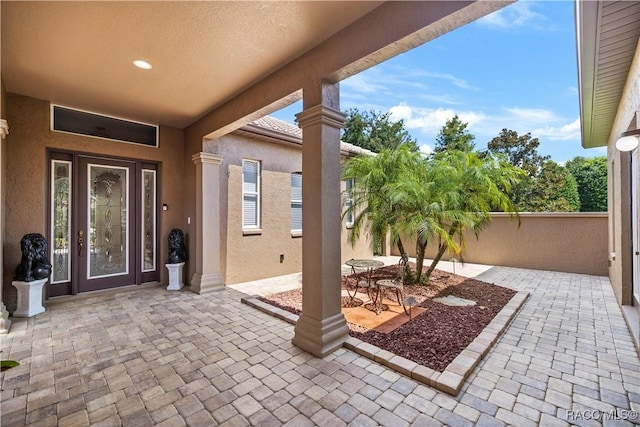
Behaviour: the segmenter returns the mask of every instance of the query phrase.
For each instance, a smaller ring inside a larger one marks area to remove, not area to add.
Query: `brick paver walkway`
[[[168,426],[258,425],[263,426],[350,425],[375,426],[568,425],[567,416],[590,418],[613,415],[613,409],[620,418],[640,410],[640,363],[607,278],[561,273],[495,267],[480,275],[479,279],[530,292],[531,296],[501,339],[475,370],[456,399],[434,390],[343,348],[325,359],[317,359],[292,346],[293,326],[239,303],[242,294],[232,289],[203,296],[187,292],[168,292],[161,288],[150,288],[54,304],[35,318],[14,320],[10,335],[2,337],[2,357],[17,359],[23,364],[2,374],[1,426],[163,425]],[[602,421],[574,420],[579,425],[634,425],[628,420]]]

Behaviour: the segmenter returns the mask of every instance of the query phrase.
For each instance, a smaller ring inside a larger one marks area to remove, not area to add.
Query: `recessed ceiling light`
[[[134,60],[133,63],[136,67],[143,69],[148,70],[152,68],[152,65],[149,63],[143,60],[137,59],[138,60]]]

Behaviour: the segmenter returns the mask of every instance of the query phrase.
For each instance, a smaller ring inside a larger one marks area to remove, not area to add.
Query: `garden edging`
[[[350,336],[344,343],[344,347],[400,373],[418,381],[454,396],[458,393],[467,378],[504,331],[529,296],[529,293],[520,291],[516,293],[484,329],[446,368],[442,373],[392,353],[388,351]],[[241,302],[289,323],[295,325],[299,316],[266,303],[258,299],[258,296],[249,296],[241,298]]]

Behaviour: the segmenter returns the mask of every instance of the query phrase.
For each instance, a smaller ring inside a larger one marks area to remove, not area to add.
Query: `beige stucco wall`
[[[8,93],[8,120],[10,124],[10,139],[6,139],[6,216],[7,226],[4,247],[4,286],[5,292],[10,286],[13,272],[20,259],[19,241],[24,234],[31,232],[46,234],[48,216],[46,210],[47,163],[46,147],[80,152],[149,160],[160,162],[160,188],[159,203],[168,203],[169,211],[161,211],[159,218],[160,234],[159,238],[161,279],[165,284],[168,279],[164,263],[168,255],[167,246],[167,237],[170,230],[175,227],[183,228],[183,204],[182,178],[183,166],[183,131],[174,128],[160,127],[159,148],[128,144],[50,131],[50,104],[46,101]]]
[[[343,263],[348,260],[354,258],[371,258],[373,254],[373,240],[369,228],[365,225],[362,229],[354,245],[350,243],[351,228],[346,227],[344,219],[343,221],[343,226],[341,230],[341,262]],[[346,184],[343,180],[341,183],[341,191],[344,192],[346,188]],[[344,198],[342,198],[342,203],[344,208]]]
[[[609,277],[616,298],[620,304],[631,305],[632,301],[632,261],[631,218],[630,153],[619,152],[613,145],[608,148],[608,208],[609,212],[608,229],[608,241]]]
[[[196,255],[196,241],[195,237],[196,229],[196,167],[192,159],[192,155],[202,152],[202,138],[190,137],[185,129],[184,140],[184,145],[182,155],[182,176],[180,182],[183,198],[181,223],[184,231],[187,237],[186,242],[189,253],[192,258]],[[185,285],[189,285],[193,276],[196,271],[195,264],[192,259],[192,262],[187,263],[184,268],[185,278]]]
[[[609,227],[609,254],[610,260],[609,277],[618,302],[623,305],[632,305],[632,283],[633,259],[631,235],[631,188],[630,184],[631,172],[630,164],[631,154],[627,152],[620,152],[615,147],[616,142],[622,132],[640,128],[640,41],[638,41],[633,60],[617,110],[615,119],[607,142],[609,169],[608,167],[609,191],[608,209],[610,214]]]
[[[0,139],[0,260],[4,260],[4,255],[3,250],[5,242],[6,228],[5,222],[6,212],[6,181],[5,177],[6,171],[6,147],[9,136],[7,134],[7,139]],[[0,74],[0,118],[6,119],[7,115],[7,97],[4,82]],[[4,277],[4,267],[3,262],[0,262],[0,278]],[[3,302],[3,287],[0,283],[0,302]]]
[[[176,227],[184,229],[191,254],[195,254],[195,174],[191,155],[199,152],[197,143],[183,145],[183,131],[161,126],[159,149],[54,132],[49,129],[50,102],[9,93],[8,106],[11,136],[4,144],[8,161],[6,204],[8,228],[3,246],[5,252],[3,284],[9,294],[14,294],[10,285],[12,274],[20,258],[19,241],[24,234],[35,231],[45,234],[48,220],[46,209],[47,202],[46,149],[51,148],[87,153],[143,159],[161,162],[160,203],[168,203],[169,209],[160,213],[161,281],[167,282],[166,270],[162,266],[167,256],[166,240],[169,231]],[[302,170],[300,146],[285,145],[234,134],[230,134],[212,143],[207,143],[206,150],[222,156],[224,160],[221,166],[221,241],[220,255],[223,277],[228,284],[301,271],[301,249],[302,237],[292,237],[290,230],[290,172]],[[262,161],[262,233],[258,235],[243,235],[241,224],[241,165],[243,157]],[[371,257],[372,244],[365,235],[353,248],[348,242],[347,230],[343,226],[341,247],[342,261],[356,257]],[[184,276],[187,284],[195,271],[189,262]],[[284,262],[280,263],[280,254],[284,254]]]
[[[207,143],[206,147],[207,151],[222,156],[221,173],[221,244],[222,273],[226,284],[236,283],[298,272],[302,270],[302,236],[291,236],[290,221],[291,173],[302,171],[302,154],[300,146],[270,142],[242,135],[231,134]],[[257,234],[248,234],[243,232],[242,223],[242,159],[260,160],[261,164],[261,232]],[[372,253],[371,246],[364,238],[353,248],[346,242],[346,228],[343,226],[343,237],[341,255],[343,261],[356,257],[370,257]],[[280,262],[280,254],[284,255],[284,261]]]
[[[492,221],[487,228],[480,233],[478,240],[473,233],[466,233],[466,248],[461,257],[466,262],[493,265],[600,275],[607,275],[608,270],[607,255],[607,214],[569,213],[524,213],[520,215],[521,224],[519,228],[517,219],[513,220],[506,214],[497,213],[492,215]],[[404,239],[403,243],[411,256],[415,256],[415,239]],[[432,259],[436,252],[436,245],[430,245],[425,256]],[[391,248],[393,254],[399,254],[395,246]],[[453,256],[445,253],[444,260],[448,260]]]

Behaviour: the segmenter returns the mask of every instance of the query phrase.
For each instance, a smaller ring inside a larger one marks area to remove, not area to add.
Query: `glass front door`
[[[131,232],[135,225],[131,197],[134,192],[132,176],[135,172],[134,165],[112,161],[107,164],[91,159],[81,159],[81,170],[86,172],[86,180],[81,181],[78,225],[77,230],[79,271],[80,275],[78,285],[78,292],[101,289],[135,283],[135,276],[132,263],[133,243]]]
[[[53,296],[98,290],[158,280],[156,238],[157,227],[156,166],[133,161],[98,158],[77,155],[53,153],[51,161],[51,217],[50,230],[52,273],[49,295]]]

